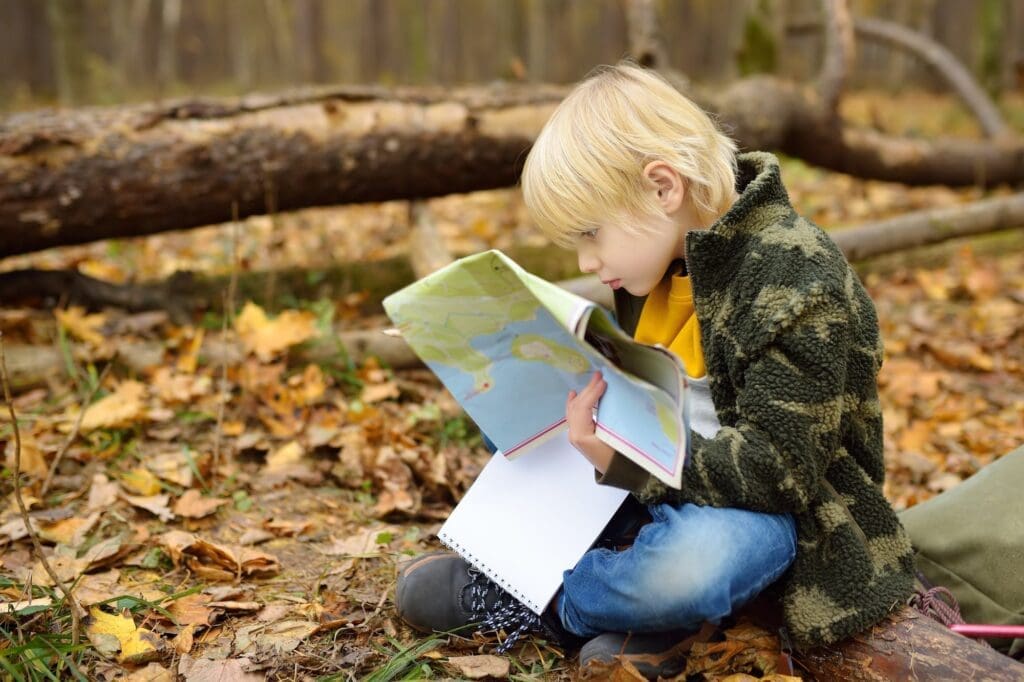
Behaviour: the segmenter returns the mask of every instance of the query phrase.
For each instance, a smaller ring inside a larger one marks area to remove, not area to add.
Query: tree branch
[[[874,18],[858,18],[853,21],[853,30],[863,38],[885,43],[914,55],[930,66],[950,87],[977,119],[985,135],[991,138],[1014,137],[996,106],[970,73],[948,49],[925,35],[890,21]],[[803,21],[787,25],[787,32],[802,33],[822,30],[822,21]],[[828,0],[824,0],[825,6],[830,4]]]

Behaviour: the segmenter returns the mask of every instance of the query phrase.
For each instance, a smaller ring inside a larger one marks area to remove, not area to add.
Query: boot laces
[[[506,637],[494,651],[499,654],[507,653],[523,635],[533,632],[545,630],[540,617],[514,597],[489,579],[475,567],[469,566],[467,570],[471,580],[467,587],[468,591],[470,611],[480,619],[477,627],[478,631],[505,631]],[[488,595],[493,595],[493,602],[488,608],[487,601]]]

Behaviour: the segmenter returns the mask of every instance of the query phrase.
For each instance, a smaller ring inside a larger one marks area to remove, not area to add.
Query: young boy
[[[883,353],[874,306],[841,253],[824,232],[795,213],[781,182],[778,161],[767,153],[740,154],[704,112],[651,71],[625,64],[601,69],[582,83],[562,102],[537,139],[523,169],[522,188],[531,217],[555,243],[576,249],[581,271],[595,274],[613,289],[619,323],[641,341],[665,346],[680,357],[693,385],[692,452],[680,490],[670,489],[596,438],[591,414],[606,386],[599,374],[565,404],[570,441],[595,467],[599,482],[629,489],[651,517],[627,549],[593,548],[564,577],[563,586],[540,624],[551,634],[590,639],[580,655],[583,661],[626,653],[657,654],[706,621],[717,622],[778,580],[788,634],[800,649],[835,642],[876,622],[911,595],[912,546],[883,494],[882,417],[875,384]],[[447,630],[468,624],[509,625],[494,613],[516,611],[512,601],[453,554],[435,553],[411,562],[401,570],[395,595],[398,613],[420,630]],[[642,671],[651,676],[678,673],[680,661],[646,656]]]

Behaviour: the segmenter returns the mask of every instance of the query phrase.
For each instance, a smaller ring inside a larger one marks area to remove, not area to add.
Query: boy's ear
[[[672,213],[682,205],[686,190],[686,183],[684,179],[673,167],[663,161],[652,161],[646,165],[643,172],[645,177],[653,184],[657,192],[658,201],[665,213]]]

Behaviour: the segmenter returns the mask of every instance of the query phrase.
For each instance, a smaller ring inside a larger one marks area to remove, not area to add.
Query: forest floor
[[[228,319],[206,310],[184,325],[161,313],[88,312],[75,308],[0,310],[4,345],[58,349],[62,367],[47,380],[15,388],[16,432],[6,408],[0,413],[0,434],[7,458],[0,486],[0,679],[252,680],[469,678],[568,679],[577,672],[572,656],[539,639],[525,640],[506,658],[487,656],[494,638],[417,635],[401,623],[392,607],[395,567],[402,559],[439,547],[435,532],[488,457],[475,428],[428,370],[393,370],[373,362],[354,366],[341,352],[326,360],[303,362],[301,348],[341,327],[383,327],[385,318],[361,312],[359,291],[334,299],[300,300],[278,290],[261,301],[238,301]],[[879,384],[885,419],[886,496],[900,510],[949,489],[1024,441],[1024,243],[1017,232],[857,264],[878,309],[887,352]],[[240,229],[224,226],[53,250],[7,260],[3,267],[71,267],[116,283],[161,279],[181,268],[223,274],[386,258],[404,253],[406,205],[396,202],[249,219]],[[978,191],[863,181],[785,160],[783,173],[796,209],[829,229],[925,208],[962,205],[986,195]],[[429,203],[452,252],[544,242],[530,227],[516,190],[437,199]],[[741,622],[731,629],[730,649],[691,657],[690,675],[716,679],[737,673],[771,680],[772,636]],[[916,94],[897,105],[881,96],[853,98],[865,118],[880,110],[929,110],[923,134],[946,129],[961,116],[945,99]],[[71,614],[32,548],[14,493],[13,465],[17,450],[23,475],[20,493],[52,569],[87,612],[74,645]],[[122,363],[119,350],[138,341],[159,342],[162,352],[149,366]],[[236,344],[242,352],[214,358],[203,351],[219,344]]]

